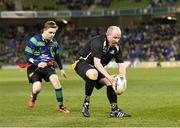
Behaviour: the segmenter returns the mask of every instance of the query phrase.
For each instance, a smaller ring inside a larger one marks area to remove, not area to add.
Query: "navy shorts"
[[[35,65],[28,67],[27,71],[27,75],[28,77],[29,83],[33,83],[38,81],[42,82],[42,78],[43,79],[47,82],[49,82],[49,78],[52,74],[56,74],[55,69],[55,67],[53,66],[47,66],[44,68],[38,68],[37,70],[37,66],[33,66]]]
[[[88,79],[89,79],[86,75],[87,70],[92,69],[96,69],[98,72],[98,79],[96,81],[96,85],[93,85],[97,88],[95,89],[99,89],[103,87],[104,85],[103,86],[100,82],[99,83],[100,79],[104,78],[104,77],[95,67],[84,60],[80,60],[77,64],[75,68],[75,70],[79,76],[80,76],[86,81]]]

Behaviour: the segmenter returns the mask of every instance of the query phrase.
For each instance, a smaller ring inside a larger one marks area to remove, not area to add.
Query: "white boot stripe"
[[[117,117],[123,117],[124,115],[124,113],[118,112]]]

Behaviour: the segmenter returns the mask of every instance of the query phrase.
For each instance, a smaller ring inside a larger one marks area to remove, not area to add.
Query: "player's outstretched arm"
[[[112,85],[115,81],[115,80],[114,76],[109,74],[106,70],[101,63],[101,60],[98,58],[94,57],[94,64],[97,70],[103,74],[110,82]]]
[[[126,76],[126,68],[125,63],[118,63],[118,65],[119,75],[125,78]]]

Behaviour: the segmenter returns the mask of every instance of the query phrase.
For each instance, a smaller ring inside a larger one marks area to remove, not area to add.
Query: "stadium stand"
[[[173,6],[177,6],[180,2],[177,0],[43,0],[43,3],[42,0],[0,0],[0,10],[34,10],[38,11],[37,10],[43,11],[41,10],[75,10],[100,9],[119,9],[126,8],[124,9],[133,8],[145,8],[158,7]]]
[[[176,25],[172,24],[166,24],[162,25],[142,25],[135,28],[129,28],[127,27],[123,29],[123,35],[121,41],[124,47],[125,56],[123,57],[127,60],[132,60],[136,59],[150,61],[159,61],[157,60],[166,61],[171,61],[180,60],[180,54],[179,50],[180,46],[179,38],[180,30]],[[1,44],[0,51],[1,60],[5,64],[10,64],[19,63],[23,61],[23,51],[27,41],[32,34],[38,32],[39,25],[31,26],[20,25],[18,26],[12,26],[6,29],[1,28],[0,35]],[[105,32],[105,28],[98,27],[96,28],[78,28],[71,31],[67,29],[57,35],[58,40],[60,40],[60,44],[64,51],[62,54],[62,60],[67,63],[71,63],[74,59],[75,55],[80,48],[84,46],[92,36]]]
[[[138,24],[131,26],[130,24],[122,25],[122,35],[121,42],[123,47],[125,59],[131,61],[137,60],[142,61],[171,61],[180,60],[180,26],[176,22],[170,23],[169,22],[163,23],[156,21],[155,23],[147,24]],[[41,0],[14,0],[0,0],[0,10],[56,10],[60,8],[63,9],[68,9],[72,10],[77,9],[93,9],[97,8],[99,9],[103,8],[112,9],[116,9],[118,5],[120,9],[125,7],[123,6],[126,5],[126,8],[132,8],[132,5],[141,8],[153,8],[165,6],[175,6],[179,5],[179,1],[173,0],[150,0],[148,1],[138,0],[85,0],[81,1],[77,0],[44,0],[43,4]],[[20,22],[19,24],[4,25],[0,25],[0,59],[1,63],[6,64],[24,63],[24,49],[28,40],[33,34],[38,33],[41,27],[40,23],[33,24],[27,20],[23,22],[25,23]],[[65,50],[61,53],[62,55],[62,61],[65,63],[69,63],[73,62],[75,55],[79,49],[85,45],[92,36],[106,32],[106,25],[99,26],[94,25],[93,27],[88,26],[77,27],[68,24],[59,30],[56,36],[61,46]],[[70,3],[77,4],[70,7]],[[43,24],[43,21],[46,19],[40,20]],[[46,4],[50,2],[52,4]]]

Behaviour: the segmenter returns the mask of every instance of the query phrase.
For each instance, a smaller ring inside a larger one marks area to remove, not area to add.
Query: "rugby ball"
[[[118,75],[118,76],[115,77],[116,81],[112,86],[114,90],[117,95],[120,95],[126,90],[127,86],[127,80],[123,77]]]

